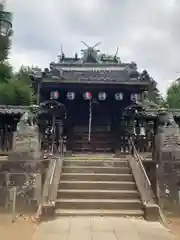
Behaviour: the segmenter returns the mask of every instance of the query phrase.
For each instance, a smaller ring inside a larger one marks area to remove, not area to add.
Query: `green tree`
[[[147,71],[148,70],[144,70],[141,75],[141,79],[144,80],[149,81],[150,83],[148,91],[148,96],[150,101],[152,101],[157,104],[159,105],[163,105],[164,104],[164,100],[158,88],[157,83],[149,74]]]
[[[8,57],[10,46],[10,41],[8,37],[4,36],[1,36],[0,34],[0,83],[3,83],[8,81],[8,79],[12,77],[12,68],[8,62],[7,59],[8,61]]]
[[[150,79],[151,83],[149,87],[148,94],[149,92],[149,99],[155,103],[159,105],[164,105],[164,100],[157,86],[157,82],[153,79],[152,78]]]
[[[0,84],[3,83],[7,83],[10,78],[12,78],[13,75],[12,68],[8,62],[6,61],[7,62],[0,63]]]
[[[31,67],[22,65],[19,70],[19,71],[14,74],[17,80],[22,81],[28,85],[30,86],[32,85],[32,81],[30,76],[32,73],[32,69]]]
[[[31,77],[30,79],[29,74],[29,67],[21,67],[19,71],[14,74],[12,72],[12,68],[7,64],[5,69],[4,67],[2,72],[0,67],[0,74],[1,78],[0,85],[0,104],[11,105],[28,105],[34,103],[35,101],[34,91],[33,90]]]
[[[3,63],[6,59],[7,61],[10,47],[10,39],[9,41],[8,37],[4,36],[0,36],[0,62]]]
[[[31,80],[28,74],[31,68],[23,66],[20,69],[17,73],[13,74],[13,70],[11,66],[8,61],[8,55],[10,47],[10,41],[8,37],[2,36],[0,36],[0,104],[13,105],[27,105],[33,103],[35,97],[34,97],[32,85]]]
[[[9,63],[8,62],[8,58],[9,52],[11,45],[11,35],[12,31],[11,26],[12,28],[11,21],[11,13],[4,11],[4,7],[3,3],[0,3],[0,11],[6,24],[6,21],[10,21],[10,27],[7,32],[7,33],[3,34],[4,32],[0,35],[0,104],[4,104],[9,105],[7,104],[16,105],[27,105],[33,103],[34,99],[34,95],[31,80],[28,74],[28,73],[30,69],[31,68],[22,66],[20,70],[17,73],[13,74],[13,70]],[[2,24],[0,25],[2,32],[5,25]]]
[[[14,77],[15,78],[10,79],[7,83],[1,83],[0,86],[0,104],[11,105],[28,105],[33,103],[34,101],[34,96],[32,87],[24,82],[23,79],[19,80]]]
[[[166,100],[168,105],[169,105],[170,108],[180,108],[180,79],[176,79],[178,80],[174,81],[168,89],[167,92],[167,96]]]

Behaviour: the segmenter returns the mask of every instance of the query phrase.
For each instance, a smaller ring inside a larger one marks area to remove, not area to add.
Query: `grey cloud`
[[[102,41],[103,43],[100,49],[110,52],[115,52],[116,47],[120,46],[120,56],[123,61],[136,61],[140,68],[147,68],[154,76],[158,82],[161,89],[164,92],[170,78],[174,77],[176,72],[180,69],[179,64],[180,58],[179,54],[180,46],[180,35],[179,31],[180,23],[180,2],[177,0],[120,0],[87,0],[83,1],[79,0],[24,0],[12,0],[8,6],[14,13],[14,24],[15,34],[13,40],[13,48],[16,53],[23,51],[28,53],[36,51],[44,54],[49,57],[49,61],[53,60],[59,52],[61,43],[62,43],[66,54],[73,54],[78,51],[83,47],[79,40],[83,40],[90,44]],[[40,59],[42,54],[39,54]]]

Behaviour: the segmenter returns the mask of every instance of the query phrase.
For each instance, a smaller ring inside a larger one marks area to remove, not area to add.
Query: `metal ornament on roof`
[[[123,99],[124,95],[123,93],[119,92],[120,93],[115,93],[115,100],[119,100],[118,101]]]
[[[84,99],[87,100],[91,100],[92,98],[92,94],[89,92],[85,92],[83,95]]]
[[[58,99],[60,95],[58,91],[52,91],[50,95],[50,99],[51,99],[55,100]]]
[[[68,92],[67,95],[67,99],[70,100],[74,100],[75,98],[75,93],[73,92]]]
[[[99,100],[102,101],[106,100],[107,96],[108,95],[104,92],[99,92],[98,97]]]

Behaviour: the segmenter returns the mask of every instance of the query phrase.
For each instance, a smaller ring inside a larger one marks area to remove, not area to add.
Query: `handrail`
[[[151,183],[146,172],[142,162],[142,159],[137,150],[134,143],[133,143],[132,139],[129,139],[129,143],[132,150],[132,152],[133,158],[130,158],[129,162],[137,185],[137,187],[140,193],[141,198],[144,204],[149,204],[147,203],[155,204],[155,197],[152,190]]]
[[[55,200],[55,196],[54,195],[57,189],[56,190],[57,185],[59,182],[60,175],[61,173],[60,168],[61,170],[62,163],[64,156],[64,152],[63,139],[60,140],[59,149],[59,157],[54,159],[50,169],[50,178],[48,184],[48,196],[46,196],[46,199],[47,203],[53,204]],[[54,182],[58,180],[58,182]]]
[[[141,157],[138,152],[136,148],[134,143],[133,143],[132,139],[130,139],[132,147],[133,147],[133,153],[137,158],[138,159],[143,172],[148,183],[150,187],[151,185],[151,183],[146,172],[144,167],[142,163]]]
[[[43,189],[40,203],[36,214],[36,219],[37,217],[38,219],[42,212],[42,209],[44,205],[54,206],[56,198],[57,192],[58,187],[61,173],[61,169],[64,158],[64,148],[63,139],[60,140],[59,149],[59,156],[51,159],[47,170],[45,180]]]
[[[57,159],[55,159],[54,163],[53,161],[52,172],[49,184],[52,185],[55,172],[56,167],[56,163]]]

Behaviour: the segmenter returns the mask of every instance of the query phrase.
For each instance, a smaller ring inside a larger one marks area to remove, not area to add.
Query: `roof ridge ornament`
[[[82,59],[84,63],[96,63],[100,62],[98,60],[98,54],[99,50],[94,48],[98,47],[97,46],[101,44],[101,42],[99,42],[92,46],[92,47],[87,44],[86,42],[82,41],[81,42],[87,47],[86,49],[82,49],[81,52],[83,53],[83,57]]]
[[[94,49],[99,45],[102,43],[100,42],[97,43],[91,47],[85,42],[84,41],[80,41],[89,49],[90,48]]]
[[[4,11],[6,2],[6,0],[0,0],[0,11]]]

